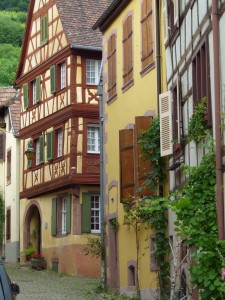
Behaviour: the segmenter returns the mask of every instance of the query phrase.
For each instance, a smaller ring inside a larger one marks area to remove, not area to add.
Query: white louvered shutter
[[[164,156],[172,154],[173,150],[172,139],[173,139],[172,130],[172,105],[171,101],[172,99],[171,95],[171,91],[169,91],[159,95],[159,99],[160,119],[160,142],[161,156]]]
[[[163,23],[164,39],[164,43],[166,43],[167,42],[169,37],[168,24],[168,5],[167,0],[162,0],[162,7],[163,19]]]

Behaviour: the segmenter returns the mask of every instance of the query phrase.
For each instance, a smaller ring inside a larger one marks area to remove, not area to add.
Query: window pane
[[[99,126],[92,127],[90,126],[88,127],[87,140],[87,151],[90,152],[99,153],[100,151],[100,135]]]
[[[32,86],[33,98],[33,104],[36,104],[37,100],[36,93],[36,80],[32,82]]]
[[[100,196],[98,195],[92,195],[91,200],[91,231],[94,232],[99,232],[100,230]]]
[[[62,64],[60,70],[61,68],[61,89],[65,88],[66,86],[66,64],[64,63]]]
[[[57,138],[58,136],[57,145],[57,157],[61,157],[62,155],[62,129],[61,129],[57,131]]]
[[[87,59],[86,62],[86,83],[89,84],[97,85],[98,83],[100,73],[101,61],[102,60],[93,60]]]
[[[39,165],[40,163],[40,143],[38,139],[36,142],[36,165]]]
[[[66,234],[66,198],[63,198],[62,209],[62,234]]]

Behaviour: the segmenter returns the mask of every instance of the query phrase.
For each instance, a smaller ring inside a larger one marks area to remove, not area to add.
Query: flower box
[[[37,270],[39,270],[46,269],[47,265],[46,260],[43,258],[32,258],[31,261],[31,267]]]

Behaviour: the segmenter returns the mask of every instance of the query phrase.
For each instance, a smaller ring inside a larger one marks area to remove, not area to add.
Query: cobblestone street
[[[20,288],[20,293],[17,297],[17,300],[31,300],[35,299],[42,300],[62,300],[67,299],[86,300],[90,300],[103,299],[95,293],[95,289],[100,284],[100,280],[91,279],[76,277],[68,276],[60,274],[55,273],[50,271],[38,271],[31,269],[28,267],[18,266],[6,264],[5,267],[11,280],[19,284]]]

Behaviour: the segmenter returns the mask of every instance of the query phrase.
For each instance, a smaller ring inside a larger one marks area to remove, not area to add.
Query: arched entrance
[[[34,204],[31,204],[27,211],[25,216],[24,229],[24,248],[30,247],[35,249],[37,252],[41,252],[41,220],[40,211],[37,203],[32,203]]]

